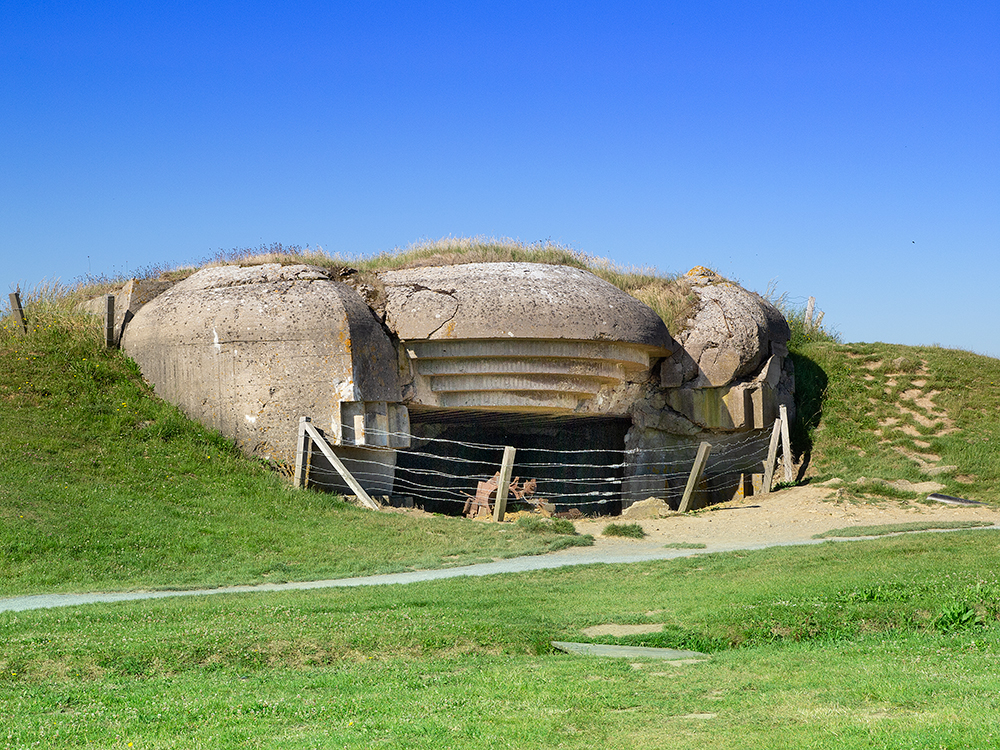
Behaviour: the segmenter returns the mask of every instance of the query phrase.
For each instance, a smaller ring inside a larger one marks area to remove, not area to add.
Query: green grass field
[[[196,747],[535,747],[748,748],[993,747],[1000,736],[997,613],[1000,609],[1000,538],[995,531],[966,531],[868,542],[712,555],[668,562],[569,569],[388,587],[181,599],[1,614],[0,692],[7,746]],[[699,649],[711,654],[707,661],[686,664],[570,656],[552,651],[551,640],[587,640],[581,629],[606,622],[662,624],[661,632],[600,641]]]
[[[384,587],[196,597],[0,614],[0,743],[3,747],[230,748],[423,747],[430,748],[992,748],[1000,745],[1000,534],[970,529],[616,566],[605,565]],[[176,409],[154,398],[129,359],[99,347],[97,332],[57,294],[32,299],[30,335],[16,335],[7,318],[0,333],[0,594],[190,587],[320,578],[451,565],[553,549],[571,538],[550,529],[364,512],[327,495],[292,490],[272,468],[240,456],[224,439],[185,420]],[[808,482],[840,476],[859,502],[898,502],[877,480],[941,481],[947,493],[996,504],[1000,466],[995,449],[1000,362],[964,352],[803,338],[795,346],[800,419],[794,432]],[[584,640],[699,650],[710,657],[695,664],[569,656],[552,650],[552,640]],[[587,639],[584,628],[609,623],[654,626],[641,635]]]

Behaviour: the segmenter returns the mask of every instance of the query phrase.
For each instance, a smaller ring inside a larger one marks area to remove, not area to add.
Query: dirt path
[[[1000,510],[987,506],[961,506],[888,500],[881,502],[858,502],[839,497],[838,486],[806,485],[715,506],[710,510],[687,515],[675,514],[666,517],[647,519],[607,518],[575,521],[578,532],[594,534],[600,546],[636,544],[630,540],[600,536],[608,523],[640,523],[647,535],[642,544],[704,544],[707,551],[809,542],[818,533],[849,527],[918,522],[961,521],[982,521],[1000,525]],[[924,492],[937,491],[929,485],[921,488]]]

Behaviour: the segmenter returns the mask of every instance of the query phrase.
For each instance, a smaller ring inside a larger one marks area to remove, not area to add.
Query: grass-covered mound
[[[850,483],[862,478],[922,482],[932,480],[945,485],[945,494],[992,503],[1000,503],[1000,423],[996,418],[1000,397],[1000,360],[967,352],[936,347],[912,347],[888,344],[844,344],[834,341],[804,342],[793,351],[799,419],[793,441],[809,460],[807,475],[818,481],[838,476]],[[906,500],[905,493],[895,493],[883,484],[870,482],[861,484],[861,494],[888,500],[894,494]]]

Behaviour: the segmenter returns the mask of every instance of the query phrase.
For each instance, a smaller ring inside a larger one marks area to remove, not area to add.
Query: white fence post
[[[365,507],[374,510],[380,510],[381,506],[372,499],[358,482],[331,448],[325,439],[306,416],[300,419],[300,428],[314,445],[318,447]],[[300,439],[300,445],[303,449],[301,458],[305,458],[305,447]],[[297,478],[300,482],[302,477],[297,466]]]
[[[792,460],[793,461],[789,435],[789,431],[787,407],[781,404],[780,409],[782,449],[782,461],[784,469],[784,480],[789,483],[793,482]]]
[[[778,446],[781,432],[781,419],[777,418],[774,423],[770,439],[767,457],[764,464],[765,470],[761,489],[764,494],[769,493],[773,483],[773,479]]]
[[[299,422],[297,444],[296,459],[294,479],[294,486],[301,488],[307,488],[309,479],[309,473],[311,466],[312,446],[312,442],[305,428],[305,424],[311,421],[310,417],[302,416]]]

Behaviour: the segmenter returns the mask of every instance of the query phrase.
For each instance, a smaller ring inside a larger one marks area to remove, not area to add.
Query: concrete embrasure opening
[[[478,482],[490,479],[500,468],[504,445],[516,448],[512,475],[521,485],[534,480],[531,502],[521,503],[526,507],[544,500],[560,513],[575,508],[585,515],[620,513],[625,456],[625,436],[632,422],[627,418],[603,417],[545,413],[444,409],[410,406],[410,420],[412,439],[410,449],[397,451],[394,492],[395,496],[411,496],[429,512],[461,514],[471,496],[475,496]],[[508,509],[518,510],[519,499],[508,496]]]

